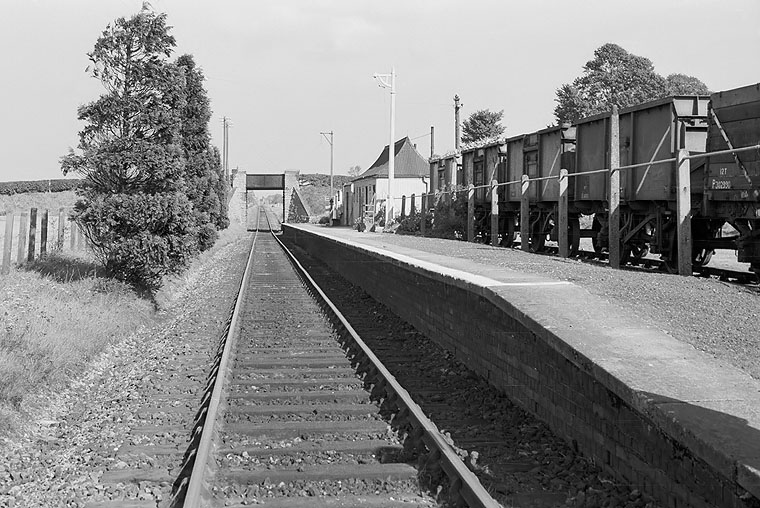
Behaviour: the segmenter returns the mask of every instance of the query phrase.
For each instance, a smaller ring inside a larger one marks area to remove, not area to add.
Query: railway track
[[[365,506],[384,507],[435,506],[433,496],[422,491],[418,478],[433,471],[444,471],[445,498],[459,506],[498,506],[447,440],[375,356],[319,288],[269,231],[271,217],[259,211],[257,232],[238,299],[208,381],[185,460],[172,491],[171,506],[239,506],[258,503],[267,506]]]

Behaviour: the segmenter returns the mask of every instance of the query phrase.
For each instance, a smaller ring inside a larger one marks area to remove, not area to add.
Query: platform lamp
[[[321,135],[323,135],[330,145],[330,199],[332,200],[334,199],[333,170],[333,141],[334,133],[332,130],[328,132],[320,132]],[[330,215],[330,220],[332,220],[332,208],[331,206]],[[329,139],[326,137],[329,133]]]
[[[390,74],[374,74],[373,78],[378,80],[380,88],[390,88],[390,134],[388,160],[388,188],[386,204],[386,208],[385,227],[390,227],[393,217],[393,190],[395,151],[394,133],[395,123],[395,70],[393,67]]]

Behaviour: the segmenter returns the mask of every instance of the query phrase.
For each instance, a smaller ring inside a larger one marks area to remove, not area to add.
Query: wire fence
[[[561,185],[558,194],[554,199],[557,204],[560,255],[566,257],[569,251],[567,230],[568,212],[568,181],[572,178],[600,174],[609,174],[606,198],[610,217],[609,226],[610,258],[612,266],[619,266],[619,252],[620,224],[616,222],[619,213],[620,187],[616,176],[623,172],[640,168],[662,168],[666,165],[676,165],[665,169],[675,173],[677,184],[677,206],[679,273],[692,274],[690,224],[691,205],[690,186],[690,161],[725,155],[734,155],[756,150],[760,158],[760,142],[754,145],[712,152],[693,154],[681,149],[677,156],[633,164],[619,165],[611,163],[609,167],[573,172],[561,169],[557,175],[531,177],[523,174],[519,180],[499,182],[495,179],[485,184],[460,186],[450,185],[445,188],[410,197],[404,196],[393,198],[395,215],[406,215],[407,211],[430,210],[442,199],[463,196],[468,200],[467,215],[467,240],[472,241],[474,237],[474,193],[479,190],[491,190],[491,239],[495,244],[499,231],[498,215],[499,201],[497,192],[498,188],[521,185],[520,202],[520,215],[530,213],[530,184],[555,180]],[[528,221],[520,221],[521,248],[528,250],[528,243],[522,240],[530,235]],[[375,198],[372,205],[377,212],[386,200],[382,198]],[[747,180],[752,182],[741,164]]]

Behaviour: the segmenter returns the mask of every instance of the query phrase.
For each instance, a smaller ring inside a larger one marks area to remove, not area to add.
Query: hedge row
[[[50,179],[48,180],[26,181],[20,181],[0,182],[0,195],[7,195],[40,192],[61,192],[76,189],[80,184],[82,179]]]

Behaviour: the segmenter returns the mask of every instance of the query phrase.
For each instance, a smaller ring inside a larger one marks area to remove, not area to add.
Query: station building
[[[349,184],[345,185],[339,199],[343,211],[341,223],[345,225],[352,225],[364,214],[375,214],[384,206],[388,185],[389,148],[387,144],[380,155],[372,165]],[[408,137],[405,137],[394,144],[394,177],[392,193],[394,197],[394,212],[395,216],[401,215],[401,200],[404,195],[407,201],[406,208],[408,213],[411,207],[411,195],[416,197],[416,208],[419,209],[422,195],[428,191],[429,163],[417,150]]]

